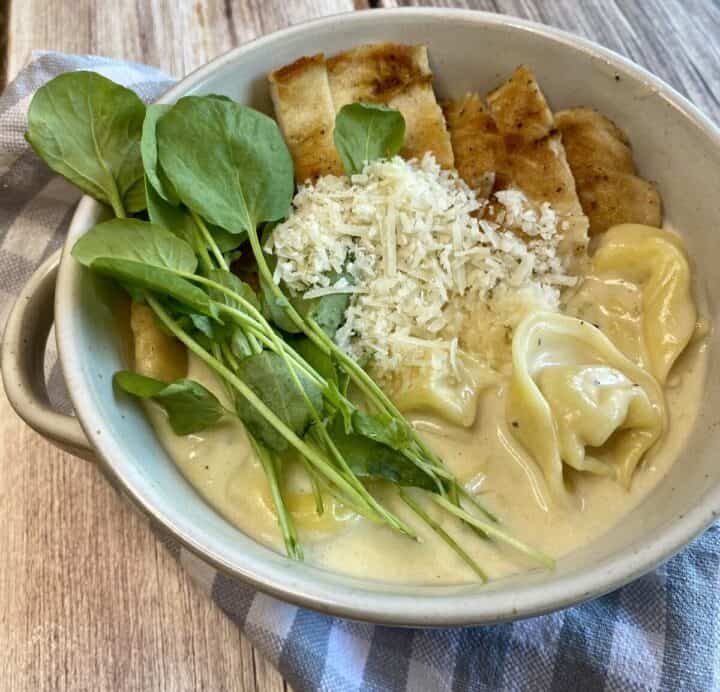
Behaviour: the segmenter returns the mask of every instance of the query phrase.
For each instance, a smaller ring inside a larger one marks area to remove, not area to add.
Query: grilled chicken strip
[[[339,111],[343,105],[354,102],[367,102],[382,103],[398,109],[405,118],[406,126],[405,144],[401,154],[404,158],[421,158],[427,151],[432,152],[440,165],[449,168],[453,166],[453,154],[449,136],[443,115],[432,88],[432,75],[425,46],[409,46],[388,43],[362,46],[327,59],[330,89],[335,110]]]
[[[662,226],[662,205],[660,196],[654,185],[638,176],[629,141],[623,131],[603,115],[592,109],[583,107],[565,110],[555,114],[556,125],[561,133],[569,164],[575,178],[578,194],[584,211],[589,218],[591,235],[600,233],[619,223],[638,223],[653,226]]]
[[[343,168],[333,141],[335,110],[331,96],[325,59],[323,53],[308,57],[303,57],[291,64],[274,71],[269,75],[270,91],[277,119],[293,159],[296,182],[300,183],[328,174],[343,175]]]
[[[513,188],[519,189],[532,201],[538,203],[549,202],[561,219],[564,235],[560,251],[579,258],[584,256],[588,239],[588,222],[577,195],[575,183],[560,135],[555,128],[554,118],[532,72],[527,67],[519,67],[507,81],[488,95],[486,108],[478,94],[469,94],[462,99],[444,104],[454,152],[456,166],[460,174],[469,185],[484,192],[482,183],[490,173],[495,172],[494,190]]]

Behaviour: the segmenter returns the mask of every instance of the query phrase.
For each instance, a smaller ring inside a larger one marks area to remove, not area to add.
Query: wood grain
[[[720,120],[720,18],[720,0],[383,0],[383,7],[412,6],[437,6],[489,11],[516,16],[554,26],[591,39],[631,59],[665,80],[716,120]]]
[[[255,0],[60,0],[54,3],[43,0],[10,0],[8,52],[8,72],[11,78],[26,63],[34,49],[56,50],[73,53],[92,53],[150,64],[178,77],[184,75],[234,46],[266,33],[313,18],[365,6],[364,2],[355,3],[351,0],[292,0],[288,2]]]
[[[0,690],[237,690],[279,692],[287,689],[279,673],[265,661],[204,593],[200,592],[134,512],[120,500],[94,467],[57,450],[28,428],[14,414],[0,389],[0,520],[4,529],[0,534],[0,650]],[[179,77],[233,46],[264,33],[317,16],[354,9],[352,0],[315,0],[311,2],[265,3],[260,0],[202,0],[194,3],[181,0],[81,0],[50,2],[43,0],[10,0],[10,19],[0,37],[9,36],[6,78],[12,79],[36,48],[99,54],[151,64]]]
[[[0,389],[0,553],[3,557],[0,567],[0,688],[11,690],[259,690],[277,692],[286,689],[280,676],[190,580],[137,516],[117,497],[93,466],[58,452],[16,418]],[[260,0],[0,0],[0,13],[8,6],[10,13],[0,37],[0,52],[8,35],[4,78],[14,76],[36,48],[82,53],[95,53],[151,64],[179,77],[232,46],[262,34],[312,17],[367,6],[367,0],[291,0],[267,2]],[[438,0],[418,4],[467,7],[526,17],[582,34],[626,55],[663,77],[715,118],[720,120],[720,41],[720,5],[717,0]],[[371,0],[370,5],[415,4],[410,0]]]
[[[92,465],[58,451],[24,425],[11,412],[5,398],[0,393],[0,446],[3,462],[0,474],[0,506],[2,566],[0,570],[0,643],[4,653],[0,671],[0,688],[10,690],[68,690],[75,689],[150,690],[240,689],[281,691],[285,688],[279,674],[260,659],[237,629],[189,579],[136,514],[120,499]]]

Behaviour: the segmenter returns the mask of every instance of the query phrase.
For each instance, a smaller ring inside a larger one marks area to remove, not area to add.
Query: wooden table
[[[4,397],[0,394],[0,651],[0,688],[10,690],[86,689],[91,690],[284,690],[283,679],[255,652],[249,642],[193,584],[130,509],[121,503],[92,465],[59,452],[17,420]],[[0,7],[9,6],[9,15],[0,17],[5,33],[0,39],[0,49],[5,48],[5,78],[12,79],[36,48],[103,55],[149,63],[179,77],[234,46],[264,33],[320,15],[368,8],[365,0],[113,0],[0,0]],[[416,3],[468,7],[524,16],[589,36],[643,64],[675,86],[716,119],[720,116],[720,10],[719,0],[469,0],[465,2],[442,1]],[[389,6],[415,3],[385,0],[368,4]]]

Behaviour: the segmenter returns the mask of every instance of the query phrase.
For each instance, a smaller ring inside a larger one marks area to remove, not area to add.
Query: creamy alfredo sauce
[[[557,559],[590,542],[612,527],[656,486],[680,453],[693,424],[701,397],[705,368],[705,346],[698,341],[690,345],[672,371],[666,393],[670,424],[663,440],[650,451],[636,471],[629,491],[606,477],[569,472],[576,504],[564,508],[550,500],[538,467],[513,438],[505,419],[505,385],[485,391],[481,399],[475,426],[469,429],[458,428],[428,416],[408,416],[456,475],[474,489],[513,534]],[[423,542],[417,543],[384,527],[377,526],[327,501],[324,517],[315,516],[313,500],[300,469],[290,474],[288,504],[295,515],[308,562],[345,574],[407,584],[451,584],[477,581],[477,576],[403,505],[378,488],[379,497],[416,529]],[[200,434],[181,437],[174,435],[160,409],[151,404],[149,412],[160,439],[187,479],[216,510],[241,530],[262,543],[283,553],[282,541],[264,474],[249,445],[240,423],[226,423]],[[514,551],[482,540],[453,518],[427,508],[439,521],[494,579],[536,566]],[[203,383],[223,399],[225,395],[222,387],[202,363],[191,357],[188,377]]]

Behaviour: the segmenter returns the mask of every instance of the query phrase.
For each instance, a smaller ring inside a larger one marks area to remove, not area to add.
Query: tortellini
[[[175,380],[186,376],[188,368],[187,350],[179,341],[164,331],[158,324],[152,311],[147,306],[132,302],[130,309],[130,328],[133,339],[134,369],[140,374],[167,382]]]
[[[679,237],[667,231],[637,224],[623,224],[612,228],[603,235],[592,258],[591,271],[567,306],[570,312],[599,326],[625,355],[650,371],[661,383],[665,382],[672,365],[691,339],[696,324],[697,314],[691,291],[691,276],[686,254]]]
[[[498,382],[498,376],[487,366],[465,353],[459,352],[457,360],[457,374],[444,369],[433,369],[429,367],[404,368],[397,381],[390,384],[393,401],[402,412],[419,411],[427,411],[455,425],[469,427],[474,423],[477,411],[479,395],[484,388]]]
[[[662,389],[653,377],[621,353],[603,333],[589,322],[556,313],[538,312],[525,319],[516,330],[512,343],[513,370],[508,393],[507,413],[512,433],[538,464],[554,497],[566,497],[563,463],[577,470],[611,476],[628,487],[634,470],[643,455],[663,434],[667,422]]]

